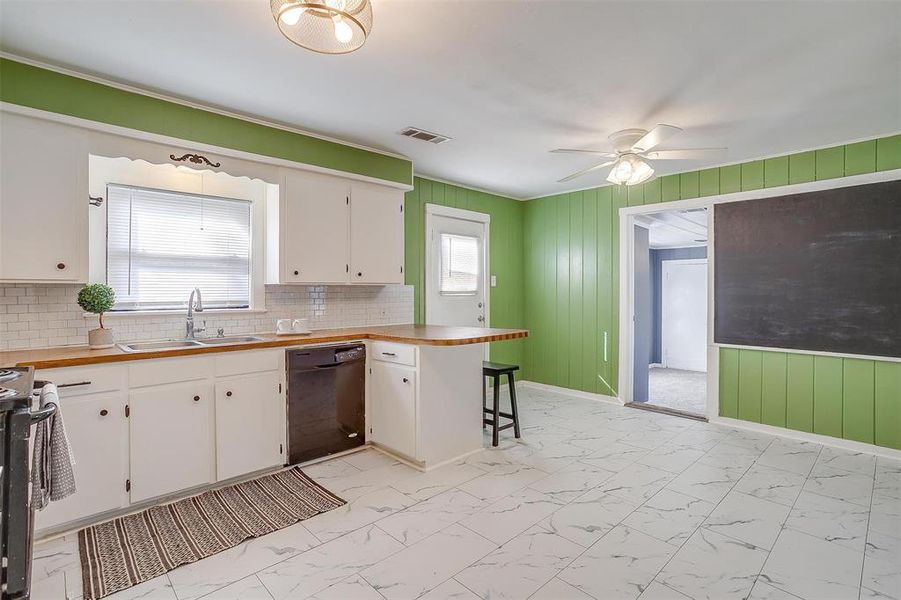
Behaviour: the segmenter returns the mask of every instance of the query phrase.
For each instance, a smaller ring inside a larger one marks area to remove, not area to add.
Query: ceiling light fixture
[[[372,9],[370,0],[270,0],[271,10],[279,29],[284,36],[297,45],[323,54],[343,54],[351,52],[359,48],[364,44],[372,29]]]
[[[654,173],[654,169],[646,162],[636,154],[628,153],[619,157],[616,161],[607,178],[607,181],[619,185],[623,185],[630,186],[640,184],[652,177]]]

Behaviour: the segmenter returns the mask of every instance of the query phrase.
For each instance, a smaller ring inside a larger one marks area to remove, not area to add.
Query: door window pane
[[[440,293],[446,295],[475,295],[478,290],[480,268],[479,261],[479,238],[454,234],[441,233],[440,237],[441,245],[441,262]]]

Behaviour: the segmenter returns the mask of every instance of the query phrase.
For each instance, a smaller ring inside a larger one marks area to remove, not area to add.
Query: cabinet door
[[[0,229],[0,281],[87,281],[88,200],[87,195],[87,154],[77,130],[56,124],[4,113],[0,138]]]
[[[380,284],[403,283],[404,239],[403,192],[380,186],[353,183],[351,199],[350,239],[351,253],[351,283]]]
[[[129,397],[131,412],[129,421],[131,458],[131,501],[136,502],[212,482],[214,473],[213,448],[213,386],[205,380],[175,384],[155,386],[132,391]]]
[[[274,371],[216,380],[216,438],[217,480],[223,480],[278,465],[283,464],[284,438],[283,418],[284,406],[283,396],[279,391],[279,373]]]
[[[120,391],[65,399],[63,411],[65,427],[76,463],[75,474],[77,493],[63,500],[51,502],[45,509],[36,513],[36,529],[41,530],[119,508],[127,505],[126,481],[128,477],[128,427],[125,415],[126,395]]]
[[[292,172],[288,172],[285,177],[285,216],[281,231],[283,241],[282,270],[284,283],[346,283],[348,264],[348,234],[349,184],[341,179],[324,176]]]
[[[388,448],[412,458],[416,458],[416,372],[414,368],[376,361],[373,361],[371,369],[370,390],[371,396],[369,406],[370,416],[371,440]]]

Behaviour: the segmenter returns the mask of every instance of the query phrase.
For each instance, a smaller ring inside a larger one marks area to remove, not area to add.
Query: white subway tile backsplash
[[[206,320],[206,334],[215,335],[217,328],[224,328],[226,334],[273,332],[278,318],[308,318],[312,329],[319,329],[390,324],[412,323],[414,310],[413,286],[266,286],[266,312],[231,314],[199,314],[195,320]],[[80,285],[27,284],[0,284],[0,350],[10,350],[87,344],[87,331],[97,327],[97,317],[86,317],[75,301]],[[147,315],[109,314],[105,316],[105,325],[114,329],[117,341],[177,338],[184,336],[184,314]]]

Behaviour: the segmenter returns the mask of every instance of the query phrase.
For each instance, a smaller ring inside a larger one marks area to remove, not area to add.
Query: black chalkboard
[[[715,321],[714,338],[717,343],[893,357],[901,357],[901,180],[715,205],[714,217],[715,247]]]

